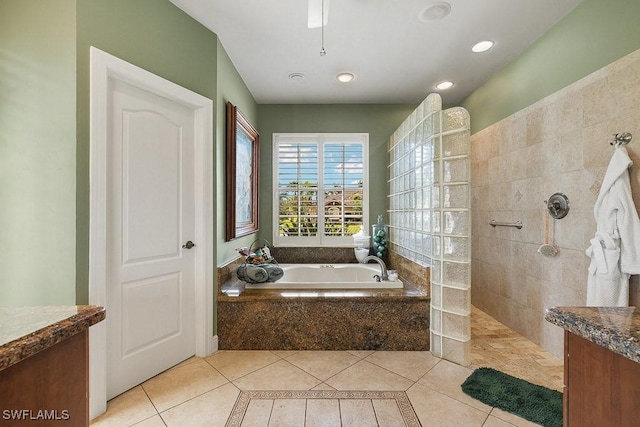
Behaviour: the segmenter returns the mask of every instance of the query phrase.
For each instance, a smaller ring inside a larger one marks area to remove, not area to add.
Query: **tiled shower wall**
[[[472,136],[472,304],[558,356],[563,353],[563,330],[543,320],[544,310],[550,306],[585,305],[588,258],[584,252],[595,231],[593,209],[613,148],[609,145],[613,133],[631,132],[634,138],[627,148],[634,163],[631,173],[631,184],[636,206],[640,208],[640,49]],[[553,239],[559,253],[554,257],[545,257],[536,252],[545,239],[545,202],[555,191],[566,194],[570,202],[570,212],[563,220],[550,220]],[[488,222],[493,219],[506,222],[522,220],[524,228],[491,227]],[[637,277],[632,279],[632,302],[637,301]]]

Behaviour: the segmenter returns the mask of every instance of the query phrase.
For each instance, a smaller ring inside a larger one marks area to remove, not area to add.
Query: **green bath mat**
[[[563,400],[562,393],[526,381],[506,374],[491,368],[478,368],[469,376],[461,386],[462,390],[470,396],[486,404],[514,414],[545,427],[563,427]]]

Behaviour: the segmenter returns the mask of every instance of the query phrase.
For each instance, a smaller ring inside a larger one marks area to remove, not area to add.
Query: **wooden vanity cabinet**
[[[92,305],[74,305],[70,306],[0,306],[0,427],[36,426],[51,427],[85,427],[89,425],[89,406],[88,395],[89,373],[89,327],[104,320],[106,315],[104,307]]]
[[[640,427],[640,413],[637,408],[640,403],[640,364],[565,330],[564,379],[564,427],[626,427]]]
[[[0,427],[37,426],[85,427],[89,425],[88,396],[88,328],[0,372]]]

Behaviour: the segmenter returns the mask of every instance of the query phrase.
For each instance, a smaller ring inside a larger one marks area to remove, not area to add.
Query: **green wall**
[[[158,75],[215,101],[217,86],[216,70],[218,37],[166,0],[77,0],[77,209],[77,280],[76,287],[78,303],[86,303],[88,299],[89,232],[89,49],[93,46]]]
[[[224,152],[225,104],[228,99],[238,106],[252,122],[257,123],[257,105],[214,34],[166,0],[0,0],[0,225],[0,305],[84,304],[88,302],[89,229],[89,50],[92,45],[215,101],[214,137],[217,199],[214,262],[218,259],[217,250],[229,257],[238,242],[224,243],[218,231],[224,228]]]
[[[387,141],[391,135],[411,112],[415,109],[416,105],[376,104],[338,104],[334,105],[258,105],[258,130],[261,136],[260,180],[260,237],[271,241],[273,232],[272,219],[272,159],[273,133],[303,133],[324,132],[347,133],[369,133],[369,150],[370,160],[369,167],[370,201],[370,224],[374,224],[377,214],[383,213],[386,221],[387,168]]]
[[[226,111],[227,100],[235,105],[253,125],[257,127],[258,113],[258,107],[253,97],[242,80],[223,47],[219,42],[218,47],[218,93],[216,103],[216,122],[220,124],[216,131],[216,183],[217,241],[217,265],[221,265],[238,257],[238,253],[234,249],[245,246],[249,247],[256,238],[256,233],[229,242],[225,242],[226,206],[225,197],[226,193],[225,180]]]
[[[499,121],[622,57],[640,48],[640,32],[638,20],[640,19],[640,0],[585,0],[554,27],[537,40],[534,44],[514,61],[491,77],[487,82],[468,96],[461,104],[470,112],[473,133]]]
[[[75,0],[39,1],[0,0],[0,305],[40,305],[75,304],[75,195],[76,189],[75,166],[75,58]]]
[[[256,105],[216,36],[166,0],[0,0],[0,198],[0,304],[65,304],[88,302],[89,168],[89,49],[92,45],[201,94],[215,100],[216,242],[215,262],[219,264],[235,256],[234,249],[253,240],[255,235],[227,243],[223,242],[224,212],[224,104],[228,100],[234,103],[253,121],[261,135],[261,169],[260,236],[271,240],[271,148],[273,132],[368,132],[370,136],[371,223],[386,206],[386,141],[415,105]],[[558,90],[640,47],[640,34],[636,22],[640,14],[639,0],[586,0],[519,57],[466,98],[461,104],[470,111],[474,133]]]

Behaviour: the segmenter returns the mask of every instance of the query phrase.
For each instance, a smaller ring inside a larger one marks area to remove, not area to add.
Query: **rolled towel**
[[[270,282],[274,282],[278,280],[283,277],[284,273],[283,269],[281,268],[276,264],[270,264],[266,265],[262,265],[262,266],[267,272],[269,276],[268,281]]]
[[[247,265],[245,271],[246,274],[251,281],[255,283],[261,283],[265,282],[269,279],[269,275],[265,269],[259,266],[253,265]]]
[[[239,280],[247,282],[248,278],[246,274],[246,265],[241,265],[237,268],[236,275]]]

